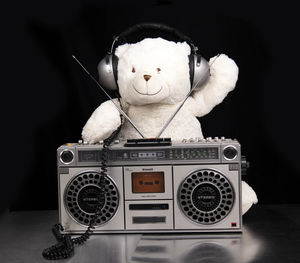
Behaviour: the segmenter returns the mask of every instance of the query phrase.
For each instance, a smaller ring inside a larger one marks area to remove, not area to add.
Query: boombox
[[[138,140],[123,142],[117,140],[107,149],[107,164],[105,176],[102,172],[103,144],[70,143],[60,146],[57,151],[59,194],[59,219],[65,233],[84,233],[98,208],[100,214],[95,218],[94,233],[139,233],[222,232],[241,232],[242,228],[241,201],[241,172],[242,168],[241,147],[237,140],[222,138],[207,138],[205,139],[194,139],[165,143],[164,139],[155,143],[150,140],[139,144]]]

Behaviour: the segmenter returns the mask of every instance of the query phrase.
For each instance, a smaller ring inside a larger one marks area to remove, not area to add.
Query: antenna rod
[[[163,133],[170,123],[174,118],[182,107],[188,98],[200,81],[202,81],[203,78],[205,74],[203,74],[202,78],[198,80],[199,81],[195,84],[187,95],[186,97],[180,105],[169,119],[167,122],[163,127],[159,133],[156,138],[159,138],[161,135]],[[213,64],[220,55],[221,54],[218,54],[211,64],[210,66]],[[208,71],[209,71],[210,67],[207,70]]]
[[[124,116],[133,127],[141,136],[142,138],[146,138],[145,137],[143,134],[136,126],[131,120],[125,112],[121,109],[118,106],[113,100],[111,97],[100,84],[89,72],[81,63],[73,54],[72,56],[73,58],[81,67],[87,74],[97,85],[99,87],[115,106],[120,113],[121,114]]]

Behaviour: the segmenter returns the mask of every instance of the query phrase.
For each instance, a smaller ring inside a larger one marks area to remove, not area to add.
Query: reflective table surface
[[[76,247],[74,256],[69,259],[57,261],[60,262],[106,262],[123,263],[127,262],[138,263],[181,263],[185,262],[194,263],[207,263],[222,262],[226,263],[261,262],[300,262],[300,205],[256,205],[243,216],[244,225],[242,234],[186,234],[160,235],[122,234],[95,235],[84,245]],[[56,211],[27,211],[25,212],[17,212],[5,213],[0,216],[0,262],[5,263],[24,262],[50,262],[42,258],[41,253],[43,249],[56,243],[50,229],[56,223],[58,216]]]

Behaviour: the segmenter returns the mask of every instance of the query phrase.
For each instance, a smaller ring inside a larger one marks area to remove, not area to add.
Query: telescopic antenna
[[[156,138],[159,138],[161,135],[163,133],[170,123],[174,118],[182,107],[190,95],[194,90],[197,85],[202,81],[205,75],[204,73],[202,77],[203,78],[200,78],[196,84],[195,84],[187,95],[186,97],[180,105],[169,119],[163,127],[159,133]],[[220,55],[221,54],[218,54],[211,64],[210,66],[213,64]],[[206,73],[209,71],[210,67],[209,68],[208,66]]]
[[[136,126],[124,111],[118,107],[118,106],[113,100],[111,97],[100,84],[90,73],[81,63],[73,54],[72,56],[73,58],[87,74],[98,86],[110,100],[114,105],[120,113],[121,114],[125,117],[135,130],[140,134],[142,138],[146,138],[145,137],[143,134]]]

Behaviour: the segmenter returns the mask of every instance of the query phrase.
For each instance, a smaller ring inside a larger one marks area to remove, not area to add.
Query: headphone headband
[[[115,37],[111,48],[111,53],[113,53],[118,45],[115,44],[120,40],[120,38],[126,39],[126,37],[135,33],[142,31],[147,31],[152,30],[169,33],[173,35],[181,40],[186,42],[190,45],[192,54],[197,54],[197,52],[198,48],[195,46],[190,38],[174,28],[171,27],[163,24],[155,23],[141,23],[130,27]]]

